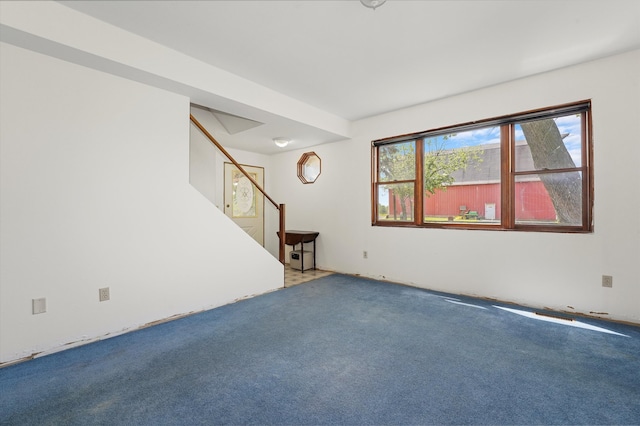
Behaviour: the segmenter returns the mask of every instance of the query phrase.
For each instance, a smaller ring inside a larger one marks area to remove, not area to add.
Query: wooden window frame
[[[305,152],[300,158],[297,163],[297,175],[300,180],[303,184],[312,184],[316,182],[319,177],[321,173],[322,167],[322,161],[320,157],[314,152]],[[318,162],[318,172],[315,178],[311,177],[306,174],[305,168],[308,161],[314,158],[316,158]]]
[[[396,136],[372,141],[371,152],[371,220],[373,226],[486,230],[573,233],[593,233],[593,162],[591,100],[577,102],[539,109],[420,132]],[[488,127],[500,126],[500,155],[501,165],[500,188],[501,215],[499,224],[480,223],[424,222],[424,181],[423,177],[424,151],[423,138]],[[546,173],[559,173],[579,170],[582,174],[582,225],[564,225],[517,223],[515,216],[515,182],[517,176]],[[515,126],[524,121],[565,116],[573,113],[581,114],[581,163],[579,167],[564,169],[515,171]],[[414,204],[413,221],[395,221],[379,219],[378,208],[379,186],[390,182],[380,180],[378,164],[379,159],[378,150],[380,146],[406,142],[415,140],[415,179],[407,181],[414,184]]]

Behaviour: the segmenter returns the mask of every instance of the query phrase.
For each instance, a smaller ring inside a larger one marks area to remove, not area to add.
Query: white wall
[[[190,142],[189,165],[189,182],[206,198],[220,209],[222,205],[222,199],[217,189],[218,169],[216,158],[218,150],[194,124],[190,122]],[[198,108],[190,107],[190,113],[211,133],[215,131],[216,127],[212,125],[213,115],[208,112]],[[210,122],[204,122],[206,118],[210,118]]]
[[[283,286],[283,267],[189,184],[189,98],[0,43],[0,184],[0,362],[7,362],[115,333],[172,316],[222,305],[246,296],[266,292]],[[31,315],[31,299],[46,297],[47,313]],[[109,286],[112,300],[98,303],[98,288]]]
[[[303,151],[287,152],[273,158],[275,196],[287,203],[287,228],[319,230],[318,263],[321,268],[404,283],[436,290],[494,298],[530,305],[597,315],[603,317],[640,323],[640,166],[640,143],[640,50],[606,59],[541,75],[367,119],[354,123],[352,140],[314,147],[322,160],[322,174],[314,185],[302,185],[296,177],[295,164]],[[376,139],[571,102],[592,98],[595,177],[594,233],[588,235],[514,232],[386,228],[371,226],[371,156],[370,141]],[[600,287],[602,274],[613,275],[612,289]],[[362,251],[367,249],[369,258],[363,260]]]

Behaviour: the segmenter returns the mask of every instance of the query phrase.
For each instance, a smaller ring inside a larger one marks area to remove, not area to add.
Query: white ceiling
[[[376,10],[366,8],[357,0],[273,1],[62,1],[64,5],[188,55],[322,110],[351,121],[626,51],[640,48],[640,1],[636,0],[435,0],[419,1],[389,0]]]

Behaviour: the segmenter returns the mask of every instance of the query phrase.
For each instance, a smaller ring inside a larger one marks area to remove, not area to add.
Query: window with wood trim
[[[591,232],[593,198],[591,144],[590,101],[559,106],[401,136],[377,140],[372,143],[372,224],[379,226],[445,227],[471,229],[524,230],[558,232]]]

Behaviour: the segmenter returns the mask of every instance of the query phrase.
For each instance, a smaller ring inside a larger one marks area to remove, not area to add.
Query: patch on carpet
[[[473,307],[479,309],[481,309],[486,310],[487,308],[477,305],[461,302],[458,300],[457,300],[446,298],[444,300],[450,303],[466,306]]]
[[[510,312],[515,314],[534,319],[544,321],[590,330],[604,333],[617,335],[625,337],[630,337],[630,336],[612,331],[607,329],[587,324],[574,320],[545,315],[540,315],[534,312],[532,312],[503,307],[494,305],[496,308]]]

